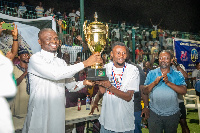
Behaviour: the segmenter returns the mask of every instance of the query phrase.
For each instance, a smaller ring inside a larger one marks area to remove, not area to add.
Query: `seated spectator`
[[[42,2],[39,2],[39,4],[35,9],[37,16],[37,18],[43,17],[44,7],[43,9]]]
[[[16,6],[14,7],[13,16],[16,17],[18,16],[18,7]]]
[[[24,2],[21,2],[21,6],[18,7],[18,17],[21,17],[22,18],[27,10]]]
[[[3,8],[3,14],[9,15],[8,14],[9,8],[6,3]]]

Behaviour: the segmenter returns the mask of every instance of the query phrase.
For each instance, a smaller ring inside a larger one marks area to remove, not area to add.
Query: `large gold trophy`
[[[95,21],[87,25],[87,21],[84,22],[83,28],[86,40],[89,48],[92,53],[93,54],[97,52],[102,53],[106,45],[106,39],[108,35],[108,27],[107,23],[106,25],[102,23],[97,21],[98,15],[97,17],[97,12],[95,12],[94,19],[95,17]],[[87,80],[93,80],[91,81],[102,80],[108,80],[108,79],[106,75],[106,70],[107,69],[103,68],[103,65],[99,63],[94,64],[96,65],[91,66],[91,68],[88,68],[88,75]]]

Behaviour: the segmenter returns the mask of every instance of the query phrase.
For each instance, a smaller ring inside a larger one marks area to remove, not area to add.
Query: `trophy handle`
[[[86,23],[87,25],[87,20],[85,20],[83,25],[83,29],[85,36],[86,40],[87,38],[87,30]]]

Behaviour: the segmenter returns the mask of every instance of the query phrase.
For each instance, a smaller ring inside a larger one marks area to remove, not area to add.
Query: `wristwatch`
[[[149,106],[144,106],[144,108],[148,108],[149,110]]]

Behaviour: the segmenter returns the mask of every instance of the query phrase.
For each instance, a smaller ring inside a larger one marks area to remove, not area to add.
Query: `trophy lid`
[[[90,23],[88,26],[88,31],[95,32],[103,32],[105,35],[107,31],[106,32],[106,28],[105,24],[102,23],[97,21],[98,16],[96,11],[94,15],[95,21]]]

